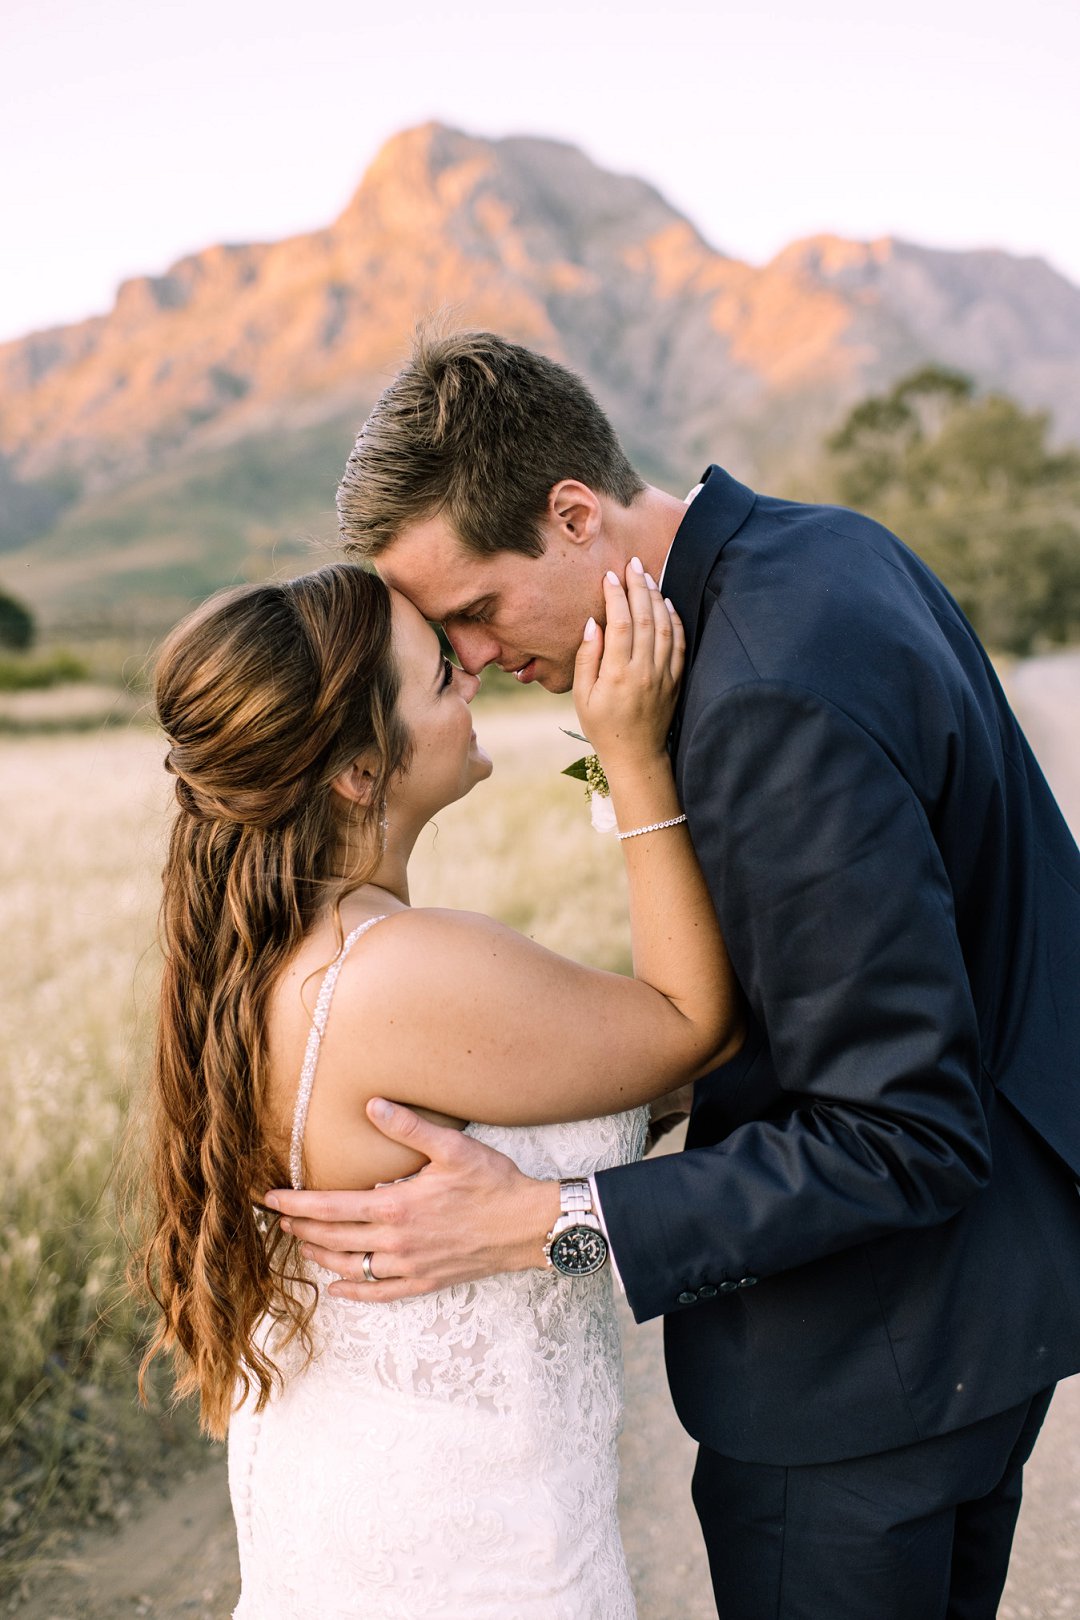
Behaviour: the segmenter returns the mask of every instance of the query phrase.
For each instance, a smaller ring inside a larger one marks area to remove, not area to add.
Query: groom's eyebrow
[[[443,622],[452,619],[465,619],[473,617],[482,610],[490,607],[494,600],[494,594],[489,592],[478,598],[471,600],[466,604],[448,609],[443,617]]]

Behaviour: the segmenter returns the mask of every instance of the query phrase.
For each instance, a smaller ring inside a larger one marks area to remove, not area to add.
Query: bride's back
[[[384,1137],[368,1120],[364,1107],[371,1096],[388,1094],[393,1100],[409,1101],[407,1077],[372,1073],[365,1047],[349,1037],[357,1019],[345,1017],[353,1001],[363,1008],[362,1018],[376,1016],[364,979],[379,948],[378,930],[368,926],[341,963],[332,992],[338,1016],[329,1020],[318,1044],[318,1084],[311,1087],[303,1133],[304,1182],[310,1187],[366,1188],[412,1174],[426,1161],[420,1156]],[[267,1143],[283,1165],[289,1165],[297,1101],[319,998],[346,939],[358,928],[377,923],[408,908],[381,892],[381,909],[354,896],[319,921],[302,942],[274,985],[267,1008],[266,1035],[268,1062],[262,1116]],[[422,1106],[418,1110],[437,1123],[462,1127],[466,1121]]]
[[[286,1343],[272,1314],[260,1325],[259,1344],[284,1374],[281,1389],[261,1414],[246,1399],[229,1424],[229,1469],[244,1582],[236,1620],[356,1614],[358,1598],[372,1618],[514,1614],[542,1620],[632,1620],[633,1602],[616,1526],[617,1446],[622,1401],[618,1335],[608,1273],[572,1280],[542,1268],[504,1274],[420,1297],[361,1306],[326,1292],[333,1275],[308,1262],[301,1273],[316,1290],[309,1357],[298,1342]],[[298,1184],[313,1163],[325,1174],[336,1149],[370,1178],[375,1158],[362,1136],[349,1137],[351,1099],[364,1054],[334,1040],[335,1015],[364,990],[364,964],[388,918],[348,905],[348,934],[326,923],[307,937],[274,990],[268,1024],[272,1094],[279,1141]],[[528,1175],[549,1178],[593,1172],[641,1155],[648,1112],[639,1110],[569,1124],[468,1126],[469,1135],[510,1157]]]

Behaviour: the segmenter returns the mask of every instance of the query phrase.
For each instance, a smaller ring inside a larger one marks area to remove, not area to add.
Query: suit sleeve
[[[694,843],[714,897],[736,973],[767,1039],[767,1055],[781,1092],[779,1105],[739,1125],[718,1144],[600,1173],[595,1180],[630,1305],[638,1320],[682,1308],[744,1279],[759,1280],[877,1237],[946,1221],[988,1182],[990,1167],[987,1123],[981,1103],[978,1030],[947,877],[926,813],[910,784],[876,741],[848,716],[814,694],[787,685],[754,682],[716,698],[684,739],[683,782]]]

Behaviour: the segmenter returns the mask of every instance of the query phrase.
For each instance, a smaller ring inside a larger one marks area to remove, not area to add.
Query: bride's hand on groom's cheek
[[[667,742],[685,658],[685,632],[674,606],[662,597],[655,582],[635,557],[626,569],[624,584],[612,570],[602,580],[606,623],[602,629],[590,618],[576,656],[573,697],[583,731],[604,764],[617,764],[622,756],[637,764],[651,755],[667,760]]]
[[[489,1275],[543,1264],[543,1242],[559,1213],[559,1183],[536,1181],[522,1174],[509,1158],[455,1129],[435,1125],[405,1108],[375,1099],[369,1105],[369,1118],[386,1136],[425,1155],[430,1162],[412,1178],[368,1191],[323,1192],[274,1189],[264,1201],[282,1215],[282,1226],[300,1241],[306,1258],[343,1279],[331,1286],[330,1293],[357,1301],[382,1302],[415,1296]]]

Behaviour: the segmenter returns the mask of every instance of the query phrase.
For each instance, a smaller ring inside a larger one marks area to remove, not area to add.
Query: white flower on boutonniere
[[[618,830],[614,809],[610,797],[610,790],[606,775],[598,757],[594,752],[583,757],[564,769],[562,773],[585,783],[592,827],[599,832],[613,832]],[[587,744],[589,740],[580,734],[560,727],[567,735]]]
[[[617,820],[610,796],[595,791],[589,800],[591,824],[596,831],[603,833],[617,832]]]

